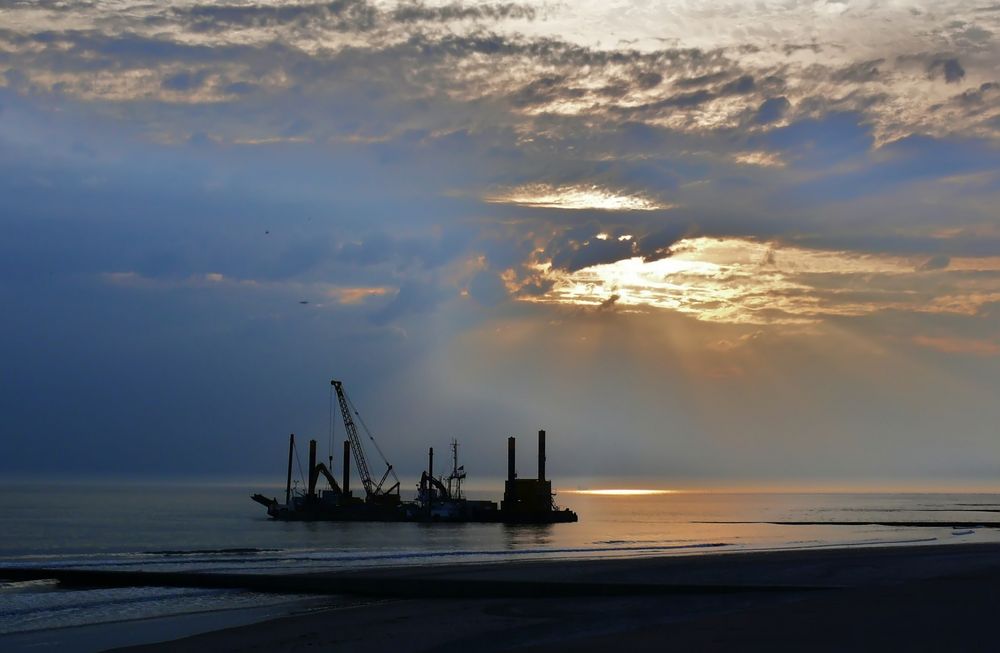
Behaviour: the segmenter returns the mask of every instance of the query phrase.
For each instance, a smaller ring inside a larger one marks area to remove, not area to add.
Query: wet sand
[[[317,587],[361,588],[365,601],[155,644],[122,649],[135,652],[198,651],[440,651],[446,650],[499,651],[714,650],[996,650],[995,622],[1000,612],[1000,544],[955,544],[951,545],[740,553],[617,560],[557,561],[389,569],[309,575]],[[427,599],[413,595],[425,587]],[[453,595],[462,586],[469,591]]]

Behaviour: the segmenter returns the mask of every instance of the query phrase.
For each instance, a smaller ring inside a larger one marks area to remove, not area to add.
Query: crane
[[[387,460],[362,419],[345,392],[341,381],[331,380],[331,386],[336,393],[346,432],[351,443],[351,447],[360,478],[366,494],[366,502],[385,503],[399,502],[399,491],[400,483],[391,464]],[[367,459],[352,415],[357,415],[359,421],[381,457],[386,466],[386,470],[381,479],[376,484],[370,472]],[[383,487],[390,474],[396,482],[387,489]]]

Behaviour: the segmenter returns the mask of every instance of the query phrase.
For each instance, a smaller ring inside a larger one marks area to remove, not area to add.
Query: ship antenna
[[[451,444],[453,455],[453,470],[448,479],[449,494],[454,498],[462,499],[461,487],[462,481],[465,477],[464,469],[460,470],[457,461],[458,449],[459,445],[458,440],[453,438]],[[452,492],[452,483],[454,480],[455,486],[454,494]]]

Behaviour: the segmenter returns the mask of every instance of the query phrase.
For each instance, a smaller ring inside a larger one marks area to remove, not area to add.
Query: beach
[[[163,641],[118,649],[133,652],[200,651],[434,651],[459,648],[472,651],[604,651],[625,647],[629,650],[954,650],[993,650],[993,621],[1000,605],[1000,544],[952,544],[944,545],[754,552],[606,560],[546,561],[394,568],[302,575],[304,589],[320,594],[328,586],[331,602],[297,614],[236,626],[221,618],[217,629],[178,639],[160,637]],[[106,624],[103,628],[145,628],[149,624]],[[293,576],[275,577],[276,589],[283,589]]]

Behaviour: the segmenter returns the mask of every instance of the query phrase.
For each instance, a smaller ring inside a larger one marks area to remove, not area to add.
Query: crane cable
[[[349,396],[345,393],[345,397],[352,411],[362,426],[362,427],[370,439],[383,462],[388,468],[394,480],[398,483],[399,479],[395,472],[393,467],[389,462],[369,429],[360,414],[355,407]]]

